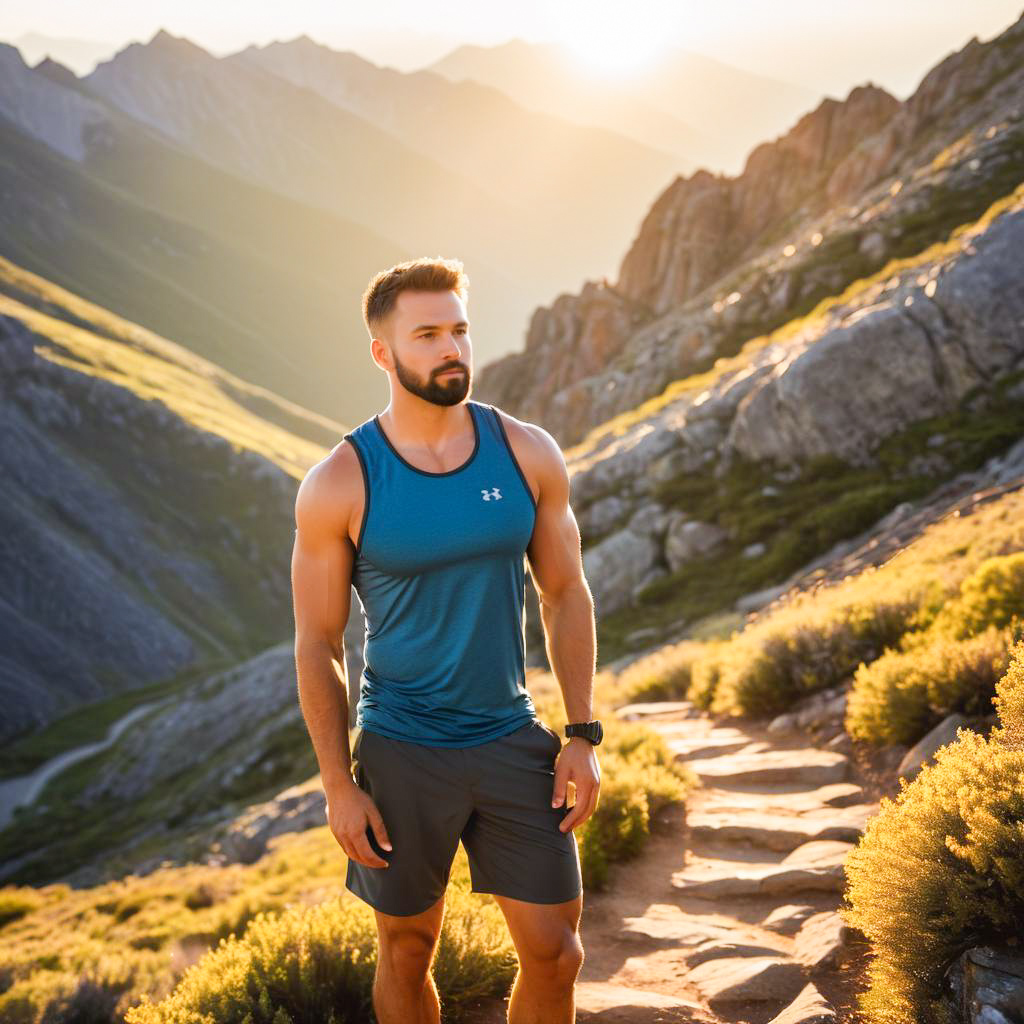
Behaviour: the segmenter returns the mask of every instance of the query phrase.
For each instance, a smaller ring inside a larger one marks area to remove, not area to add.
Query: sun
[[[653,63],[664,51],[666,42],[657,18],[645,17],[641,10],[642,4],[608,4],[592,1],[588,3],[565,2],[552,5],[548,12],[554,21],[553,27],[561,44],[583,65],[596,74],[619,77],[636,73]]]

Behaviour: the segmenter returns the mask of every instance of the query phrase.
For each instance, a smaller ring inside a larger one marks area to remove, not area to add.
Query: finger
[[[575,827],[589,817],[596,805],[596,788],[592,786],[582,795],[578,790],[576,803],[572,809],[559,824],[559,828],[564,832]]]
[[[382,816],[377,808],[374,806],[368,809],[368,818],[375,837],[379,845],[386,850],[391,851],[392,847]]]
[[[389,863],[374,852],[365,833],[351,840],[355,853],[355,858],[360,863],[366,866],[376,868],[386,868]]]
[[[556,766],[554,778],[554,782],[552,798],[552,807],[557,807],[563,805],[566,797],[566,791],[570,772],[568,767]]]
[[[576,828],[587,820],[592,814],[596,806],[596,801],[592,800],[586,803],[580,801],[565,818],[559,823],[559,827],[564,833]]]

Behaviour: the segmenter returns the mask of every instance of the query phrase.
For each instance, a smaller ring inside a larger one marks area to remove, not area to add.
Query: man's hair
[[[454,290],[466,303],[469,279],[460,260],[424,257],[403,262],[376,274],[369,283],[362,297],[363,318],[371,337],[378,337],[389,314],[394,310],[399,293],[405,290],[430,291],[443,291]]]

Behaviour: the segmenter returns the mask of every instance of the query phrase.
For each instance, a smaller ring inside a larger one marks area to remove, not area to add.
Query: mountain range
[[[16,825],[0,830],[0,874],[15,881],[91,880],[151,859],[174,838],[187,857],[188,837],[315,773],[296,701],[288,578],[297,482],[359,416],[332,415],[293,394],[316,387],[329,410],[364,383],[354,358],[335,374],[309,373],[315,351],[349,359],[313,329],[340,306],[338,276],[370,272],[337,239],[359,242],[383,259],[392,243],[327,197],[327,177],[350,129],[383,159],[396,153],[436,182],[457,180],[410,125],[408,146],[384,126],[405,123],[374,91],[375,71],[302,42],[217,58],[168,36],[81,80],[51,61],[29,69],[11,47],[0,48],[0,224],[0,373],[3,471],[0,693],[5,697],[0,809]],[[564,447],[588,580],[597,604],[600,666],[681,638],[726,636],[794,585],[807,586],[958,494],[1023,474],[1024,401],[1024,19],[990,41],[973,41],[938,64],[904,103],[870,84],[817,104],[781,136],[756,145],[735,177],[700,169],[670,179],[658,195],[630,197],[646,211],[633,243],[621,245],[618,279],[594,280],[533,311],[524,351],[478,362],[474,396],[545,427]],[[291,147],[326,132],[307,155],[307,195],[285,194],[297,153],[279,153],[259,128]],[[493,111],[510,102],[483,84],[455,94],[429,77],[421,92],[439,104],[475,97]],[[361,670],[362,615],[355,599],[345,633],[349,680]],[[534,588],[528,587],[528,664],[545,664]],[[74,827],[98,808],[107,833]],[[302,252],[313,238],[320,266],[304,266]],[[33,806],[13,810],[16,796],[39,789]],[[488,198],[473,184],[466,210]],[[171,69],[195,68],[183,83]]]

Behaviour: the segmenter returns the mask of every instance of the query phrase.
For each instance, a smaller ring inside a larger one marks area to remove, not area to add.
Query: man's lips
[[[441,377],[447,376],[455,374],[463,374],[465,371],[461,369],[455,369],[453,370],[445,371],[437,376]]]

